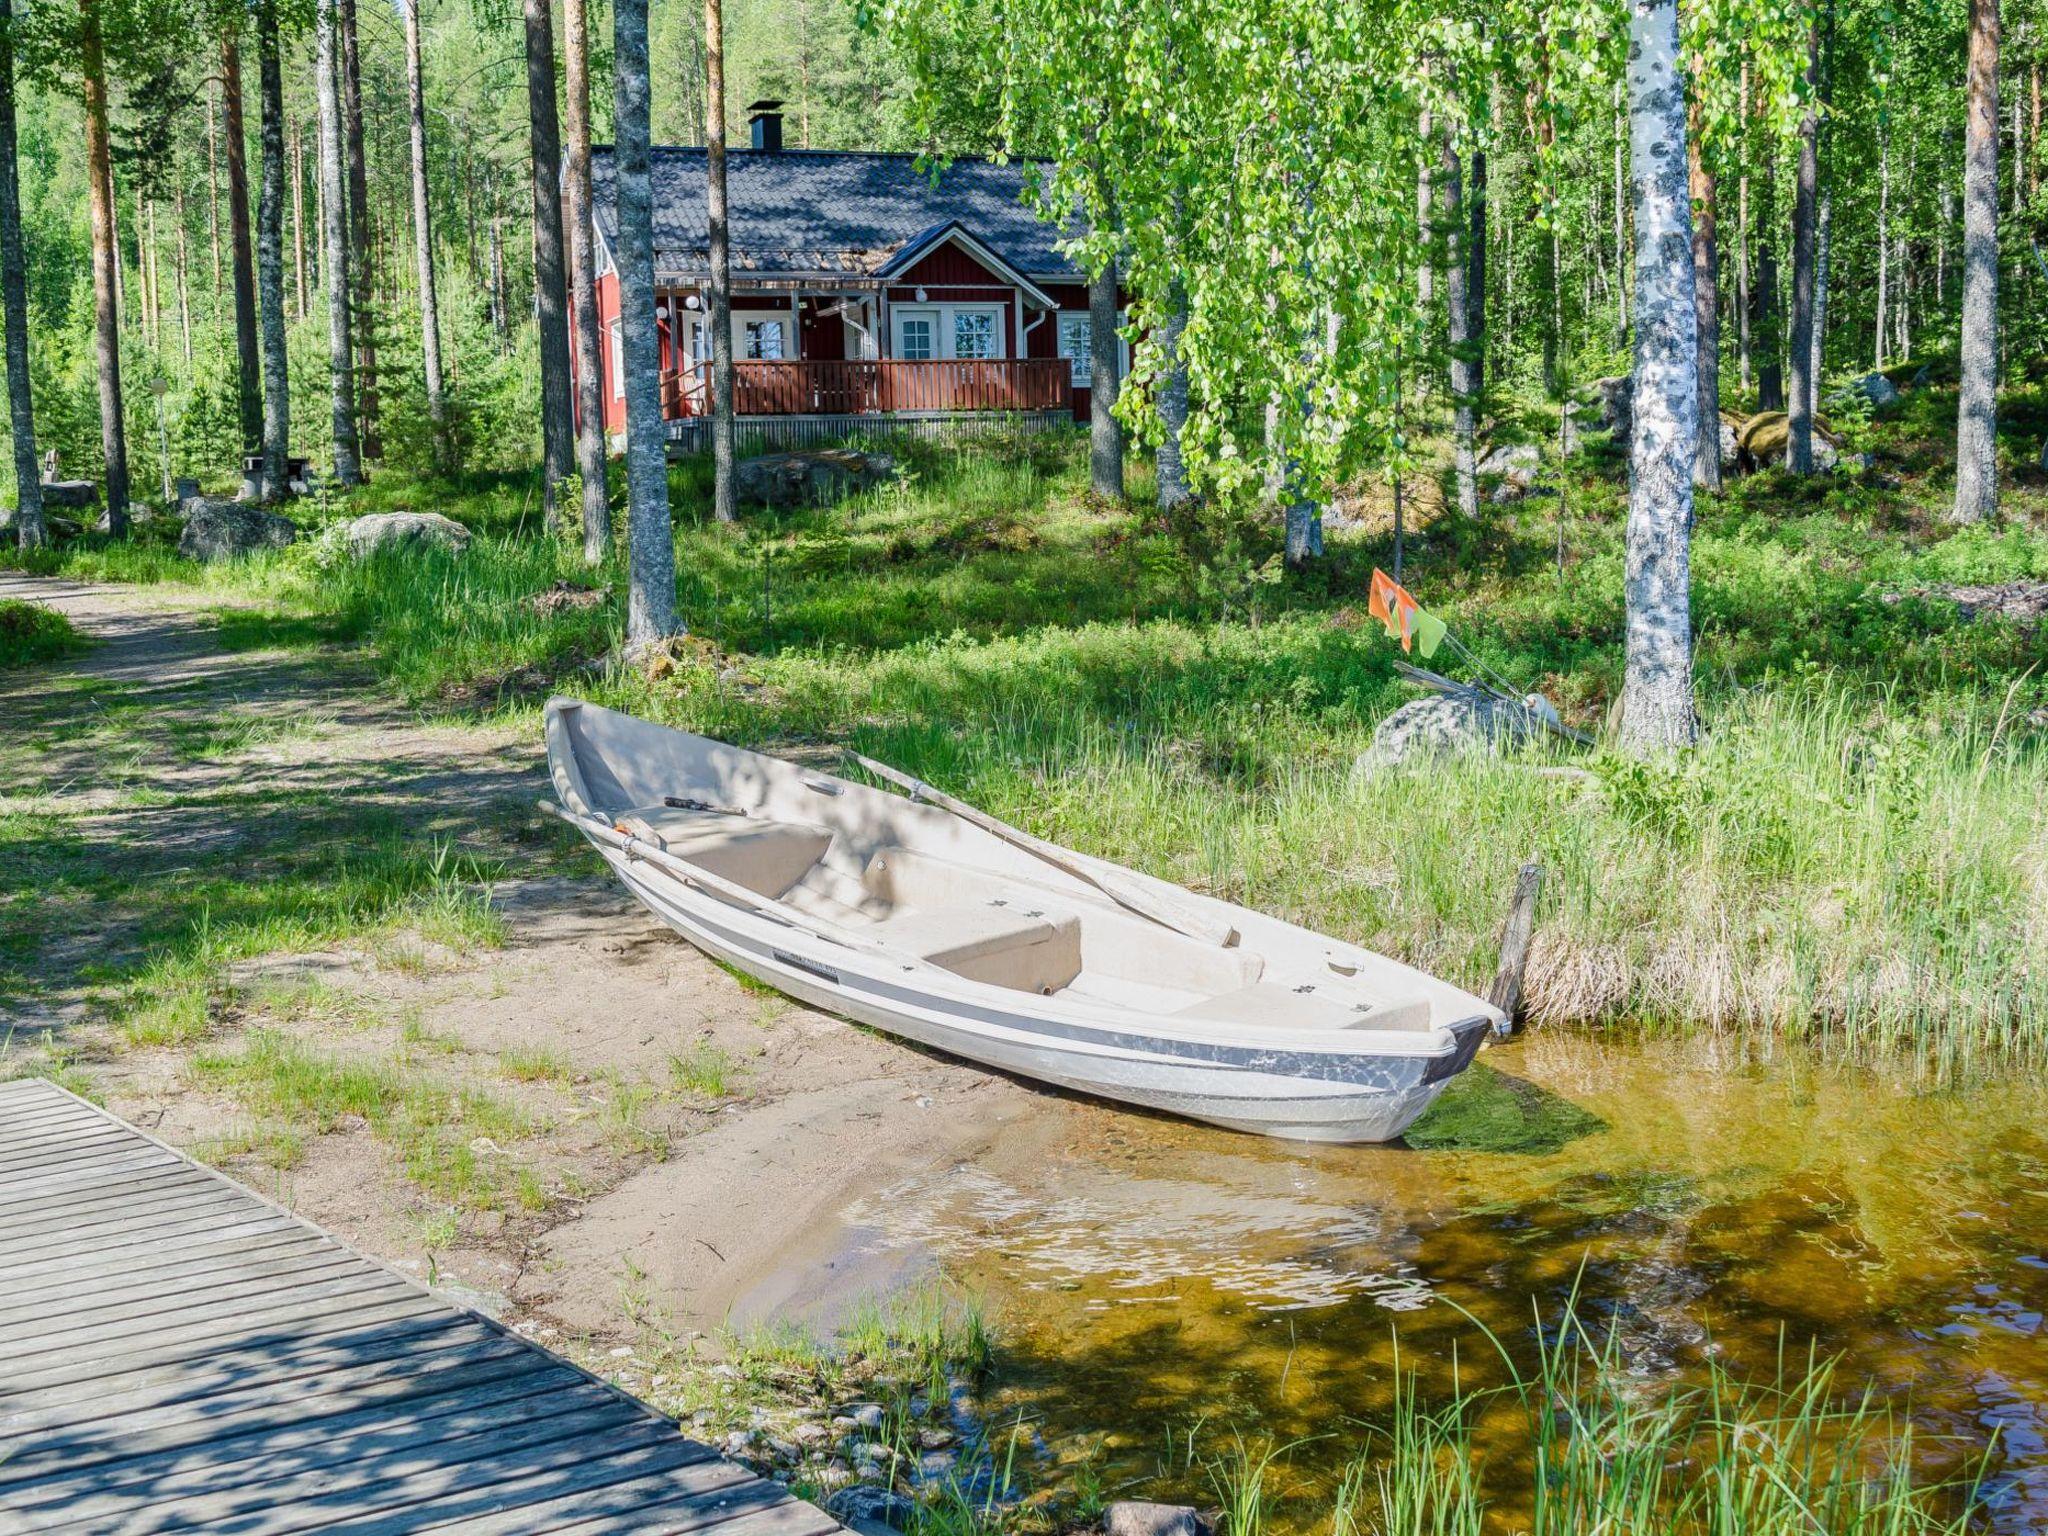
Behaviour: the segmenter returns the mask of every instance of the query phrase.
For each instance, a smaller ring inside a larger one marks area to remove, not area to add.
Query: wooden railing
[[[1071,407],[1070,365],[1065,359],[1025,359],[920,361],[858,359],[854,360],[735,361],[735,414],[741,416],[846,415],[1066,409]],[[688,376],[664,374],[662,385],[664,415],[672,418],[708,413],[710,392],[699,382],[710,370],[704,367]]]

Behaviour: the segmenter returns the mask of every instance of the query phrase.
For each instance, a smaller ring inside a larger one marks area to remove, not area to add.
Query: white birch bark
[[[1963,210],[1961,381],[1957,439],[1956,491],[1952,517],[1957,522],[1978,522],[1997,515],[1998,495],[1995,444],[1998,258],[1997,234],[1998,74],[2000,23],[1998,0],[1971,0]]]
[[[1626,648],[1620,736],[1626,749],[1644,754],[1687,745],[1698,736],[1692,684],[1689,543],[1693,498],[1692,473],[1699,424],[1697,334],[1687,178],[1685,101],[1679,67],[1677,14],[1674,0],[1631,0],[1628,74],[1631,178],[1635,229],[1634,395],[1630,499],[1626,530]]]
[[[335,478],[345,485],[360,481],[354,414],[354,389],[348,246],[341,192],[343,154],[336,72],[336,24],[334,0],[320,0],[316,15],[316,95],[318,110],[319,173],[327,190],[322,233],[328,280],[331,406]]]

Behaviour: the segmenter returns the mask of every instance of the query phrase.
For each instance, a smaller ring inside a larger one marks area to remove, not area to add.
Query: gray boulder
[[[1899,389],[1882,373],[1872,372],[1857,379],[1851,387],[1857,393],[1861,394],[1874,409],[1881,409],[1895,404],[1902,398]]]
[[[916,1506],[910,1498],[885,1487],[861,1484],[842,1488],[830,1494],[822,1503],[826,1512],[856,1531],[871,1532],[880,1530],[899,1531],[907,1529],[915,1518]]]
[[[1384,719],[1375,731],[1372,748],[1358,760],[1361,768],[1386,767],[1466,752],[1509,750],[1544,733],[1540,720],[1559,721],[1554,707],[1539,694],[1528,695],[1519,708],[1475,690],[1432,696],[1405,704]]]
[[[1524,488],[1533,483],[1541,463],[1541,452],[1537,444],[1496,444],[1477,463],[1477,472],[1483,475],[1497,475]]]
[[[738,499],[774,507],[822,505],[892,478],[895,468],[893,458],[885,454],[859,452],[841,447],[764,455],[740,462],[734,473]]]
[[[1627,437],[1632,429],[1633,378],[1627,375],[1595,379],[1589,387],[1600,409],[1598,425],[1608,430],[1617,438]]]
[[[384,550],[415,550],[434,546],[458,553],[465,549],[472,535],[466,527],[440,514],[399,511],[365,515],[349,524],[346,536],[350,553],[360,560]]]
[[[1205,1536],[1205,1525],[1198,1511],[1190,1506],[1135,1500],[1126,1500],[1109,1503],[1104,1513],[1105,1536]]]
[[[100,505],[100,493],[97,483],[87,480],[44,480],[41,487],[44,508],[90,509]]]
[[[232,500],[196,496],[183,507],[184,525],[178,548],[182,555],[206,563],[245,556],[263,549],[284,547],[297,540],[298,525],[280,514]]]

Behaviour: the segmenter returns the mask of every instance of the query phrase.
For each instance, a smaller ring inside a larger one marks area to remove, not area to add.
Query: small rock
[[[915,1506],[909,1498],[890,1489],[858,1484],[835,1491],[823,1501],[824,1511],[856,1530],[869,1526],[898,1530],[908,1529],[915,1515]]]
[[[1475,468],[1480,475],[1499,475],[1506,482],[1525,490],[1534,482],[1541,463],[1541,449],[1533,443],[1495,445],[1479,461]]]
[[[1598,425],[1610,431],[1617,440],[1627,437],[1632,429],[1633,378],[1629,374],[1595,379],[1589,387],[1600,409]]]
[[[235,501],[202,497],[186,502],[183,512],[185,523],[179,542],[179,553],[203,563],[241,557],[263,549],[284,547],[297,540],[298,528],[292,520],[274,512]]]
[[[1901,398],[1900,390],[1883,374],[1874,372],[1865,375],[1856,380],[1850,388],[1862,395],[1874,409],[1880,409],[1896,404]]]
[[[1104,1515],[1105,1536],[1205,1536],[1204,1525],[1197,1510],[1189,1506],[1133,1500],[1109,1503]]]
[[[927,1427],[919,1431],[919,1442],[922,1448],[929,1450],[942,1449],[953,1445],[958,1437],[953,1431],[940,1427]]]
[[[802,1449],[796,1442],[779,1436],[768,1438],[767,1447],[772,1456],[780,1462],[793,1463],[802,1459]]]
[[[849,1404],[845,1411],[856,1427],[872,1431],[880,1431],[886,1425],[886,1413],[879,1404],[870,1403]]]
[[[386,550],[415,550],[433,547],[459,552],[467,546],[472,534],[466,527],[440,514],[398,511],[365,515],[349,524],[346,536],[351,555],[361,559]]]
[[[800,1444],[807,1446],[819,1446],[832,1439],[830,1430],[822,1424],[811,1422],[799,1424],[793,1432],[793,1438]]]

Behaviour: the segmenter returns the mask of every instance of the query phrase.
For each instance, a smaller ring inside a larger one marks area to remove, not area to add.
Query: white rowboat
[[[1398,1137],[1472,1059],[1487,1032],[1507,1026],[1499,1011],[1466,992],[1374,952],[1034,839],[901,777],[921,798],[905,797],[568,698],[548,703],[545,729],[557,814],[579,827],[652,913],[707,953],[811,1005],[1007,1073],[1239,1130],[1321,1142],[1379,1142]]]

